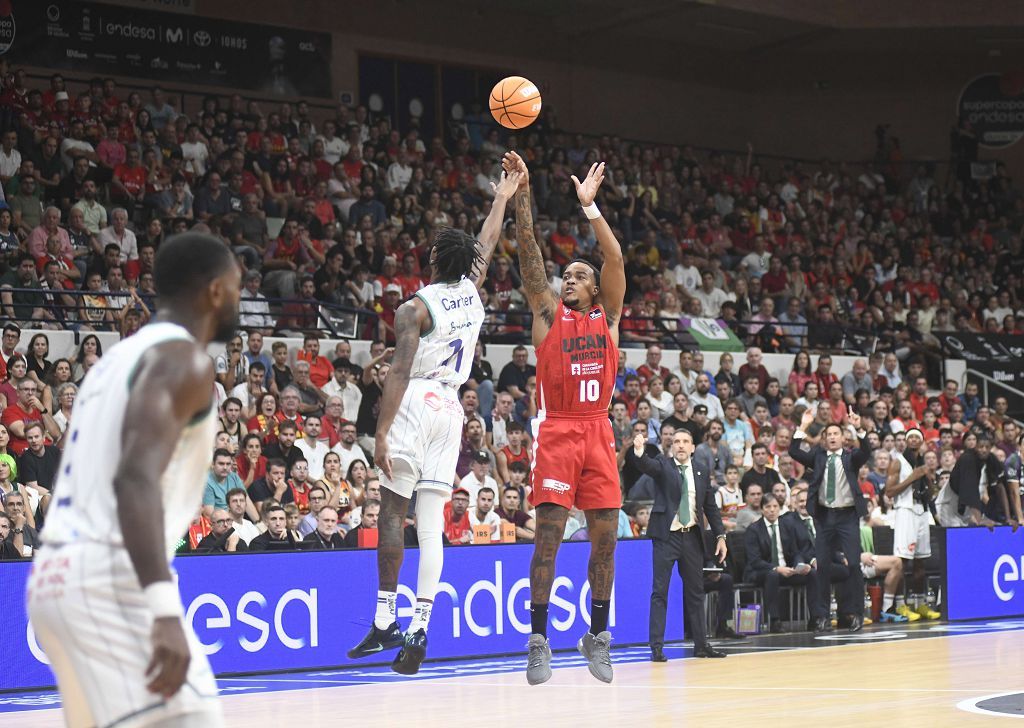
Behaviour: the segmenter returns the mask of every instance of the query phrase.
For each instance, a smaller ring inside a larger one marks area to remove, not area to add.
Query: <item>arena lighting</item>
[[[409,103],[409,112],[412,117],[417,118],[422,117],[424,109],[422,101],[418,98],[413,98]]]
[[[457,121],[461,121],[464,117],[464,109],[461,103],[456,102],[452,105],[450,113],[451,118]]]
[[[372,93],[368,99],[368,106],[370,110],[376,113],[382,111],[384,106],[382,96],[378,93]]]

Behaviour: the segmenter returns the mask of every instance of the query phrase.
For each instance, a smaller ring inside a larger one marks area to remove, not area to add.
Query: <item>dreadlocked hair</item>
[[[434,265],[438,277],[441,281],[448,282],[460,281],[462,277],[469,277],[477,273],[479,268],[484,262],[474,238],[461,230],[446,227],[440,229],[436,236],[432,245]]]

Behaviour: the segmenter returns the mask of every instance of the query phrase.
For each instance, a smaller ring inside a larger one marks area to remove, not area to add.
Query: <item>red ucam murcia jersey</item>
[[[606,413],[614,393],[615,377],[618,361],[618,349],[611,337],[605,313],[602,307],[595,305],[589,311],[577,312],[560,303],[550,329],[544,340],[536,350],[537,365],[538,411],[556,414],[587,414]]]

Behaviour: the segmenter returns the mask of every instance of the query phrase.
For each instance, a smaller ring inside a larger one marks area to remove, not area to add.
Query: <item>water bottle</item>
[[[928,608],[934,609],[936,602],[936,594],[933,588],[929,587],[927,591],[926,597],[926,601]]]
[[[834,620],[837,619],[837,603],[835,598],[833,594],[830,603],[830,619]]]
[[[865,619],[870,619],[872,615],[872,602],[870,594],[865,593],[864,608],[864,615]]]

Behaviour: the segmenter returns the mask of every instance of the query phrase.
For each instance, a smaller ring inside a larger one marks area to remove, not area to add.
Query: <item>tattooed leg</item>
[[[399,574],[404,558],[404,523],[410,499],[399,495],[387,488],[381,487],[381,506],[378,521],[378,540],[377,553],[379,584],[379,589],[383,591],[396,592],[398,583]]]
[[[591,551],[588,566],[588,575],[593,599],[602,601],[610,599],[613,585],[615,552],[617,541],[618,517],[618,509],[596,509],[585,511],[591,545]]]
[[[555,559],[562,540],[569,511],[565,507],[545,502],[536,507],[535,547],[530,568],[531,602],[535,604],[547,604],[554,578]]]

